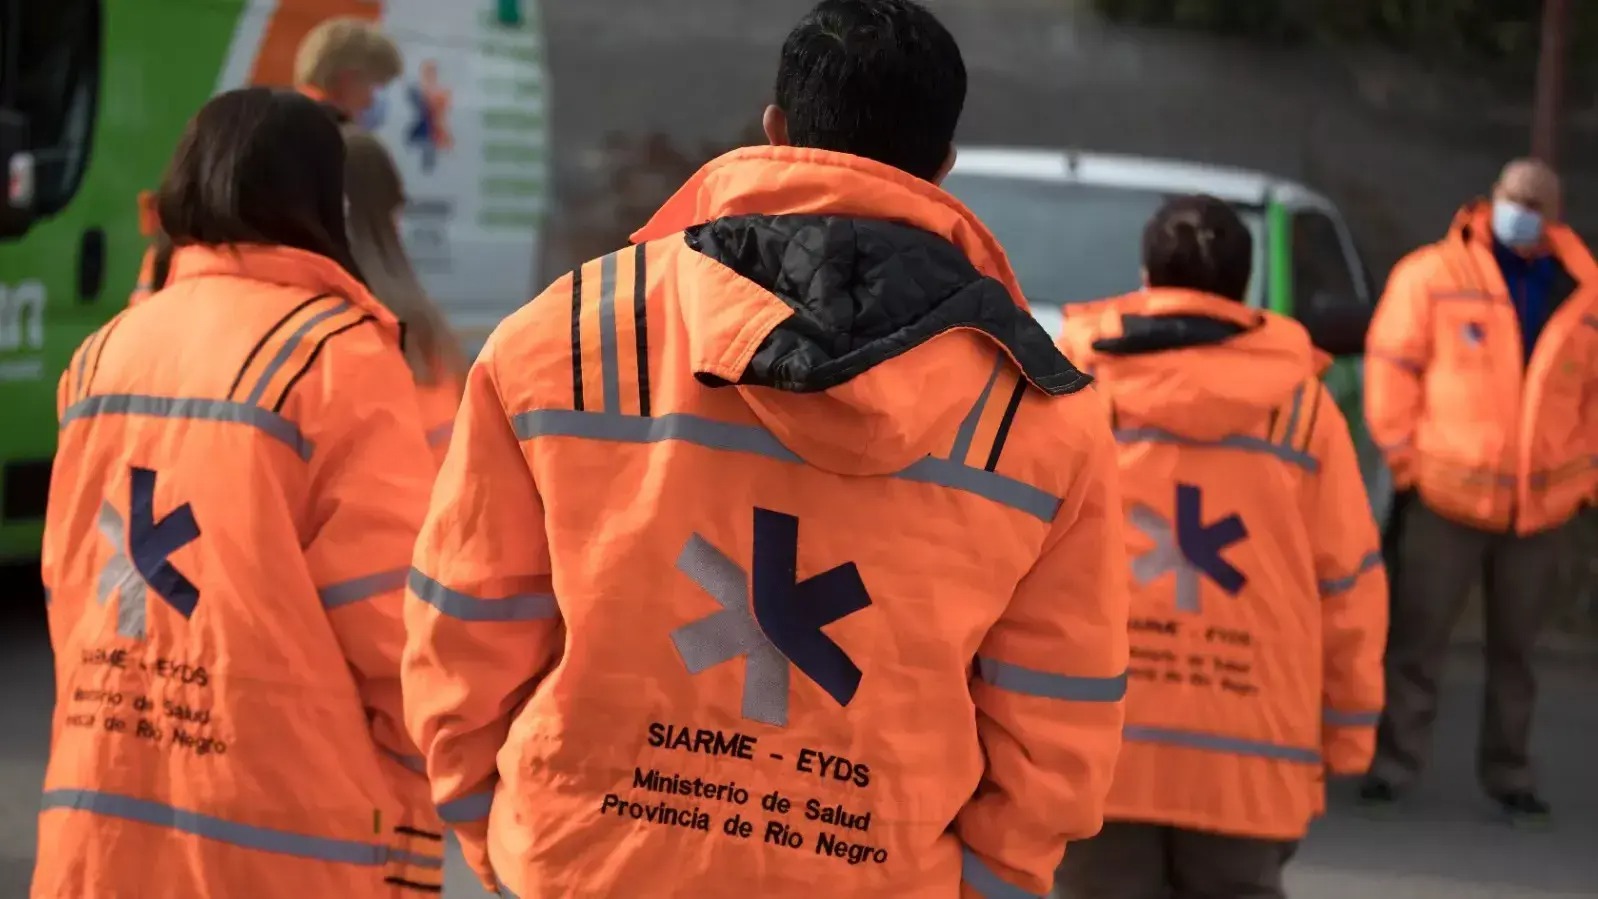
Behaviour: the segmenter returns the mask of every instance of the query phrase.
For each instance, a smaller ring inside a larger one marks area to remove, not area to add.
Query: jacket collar
[[[938,186],[882,163],[847,154],[808,148],[760,146],[738,149],[711,161],[693,175],[632,238],[635,244],[660,239],[718,219],[746,215],[824,215],[897,221],[939,236],[958,247],[981,274],[999,281],[1017,306],[1028,309],[1021,287],[999,242],[970,210]]]

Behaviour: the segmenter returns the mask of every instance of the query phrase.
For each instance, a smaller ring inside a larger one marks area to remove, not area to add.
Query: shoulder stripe
[[[242,362],[227,395],[227,399],[233,399],[243,380],[262,349],[276,333],[308,307],[320,300],[327,299],[329,295],[324,294],[311,297],[299,304],[263,333]]]
[[[602,410],[614,414],[620,411],[620,397],[617,325],[615,313],[617,278],[617,255],[613,253],[600,259],[600,293],[598,305],[602,386]]]
[[[371,316],[362,314],[353,321],[349,321],[321,335],[299,368],[286,382],[271,408],[275,412],[280,412],[288,397],[299,380],[311,369],[327,342],[336,336],[368,322],[376,320]]]
[[[645,244],[591,260],[573,273],[572,334],[574,411],[602,412],[606,414],[648,416],[651,412],[650,383],[648,368],[648,276]],[[583,284],[596,281],[598,287],[583,295]],[[624,374],[628,356],[632,356],[632,367]]]
[[[582,320],[582,267],[580,266],[571,273],[571,300],[572,304],[571,321],[571,348],[573,379],[573,410],[584,411],[584,380],[582,360],[583,347],[581,326]]]
[[[1298,447],[1299,451],[1309,455],[1318,420],[1318,415],[1325,391],[1321,389],[1318,379],[1305,384],[1305,389],[1311,392],[1313,397],[1310,408],[1307,423],[1302,432],[1302,439]]]
[[[254,405],[266,405],[264,401],[272,387],[293,375],[284,373],[298,371],[304,357],[315,349],[322,334],[348,324],[351,318],[360,316],[353,306],[339,298],[317,306],[300,319],[272,354],[254,381],[254,385],[244,402]]]
[[[975,403],[957,431],[956,438],[949,457],[952,461],[964,463],[969,454],[979,421],[997,382],[1005,363],[1004,356],[996,352],[994,367],[985,385],[979,394]]]
[[[634,256],[634,319],[639,410],[639,415],[645,417],[650,416],[650,393],[648,319],[647,244],[641,243],[636,246]]]
[[[73,364],[76,375],[75,382],[69,394],[78,401],[87,397],[97,371],[101,354],[113,328],[120,319],[119,314],[90,335],[83,343]]]
[[[1012,427],[1014,419],[1029,384],[1025,377],[1018,377],[1017,381],[1006,407],[985,468],[989,472],[995,472]]]

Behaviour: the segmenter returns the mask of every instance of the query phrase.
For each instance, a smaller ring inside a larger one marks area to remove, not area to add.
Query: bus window
[[[27,126],[27,150],[33,154],[33,200],[30,211],[35,218],[53,215],[66,207],[81,184],[90,156],[100,78],[102,0],[0,0],[0,50],[6,61],[0,68],[0,106],[23,117]]]

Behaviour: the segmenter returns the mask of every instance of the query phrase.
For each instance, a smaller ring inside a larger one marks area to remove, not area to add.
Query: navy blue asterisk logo
[[[753,576],[697,534],[691,536],[676,565],[721,606],[722,610],[675,629],[671,638],[687,669],[694,674],[739,657],[746,659],[741,712],[745,718],[786,727],[789,709],[790,663],[845,707],[853,700],[863,675],[859,667],[821,628],[872,605],[855,563],[848,563],[799,582],[797,576],[799,520],[792,516],[758,508],[754,510]]]
[[[114,549],[111,557],[102,568],[97,583],[97,600],[103,606],[114,592],[118,595],[118,634],[142,640],[145,636],[149,589],[186,618],[192,617],[200,599],[199,589],[169,561],[173,553],[196,540],[201,533],[190,505],[185,503],[157,521],[154,514],[155,471],[133,467],[130,480],[129,518],[126,526],[112,503],[103,501],[97,527]]]
[[[1176,572],[1176,606],[1182,611],[1194,613],[1200,611],[1199,590],[1200,576],[1207,577],[1229,595],[1237,596],[1247,584],[1247,577],[1221,555],[1226,550],[1248,538],[1248,532],[1240,516],[1235,513],[1209,524],[1203,522],[1203,491],[1197,485],[1177,484],[1175,526],[1152,509],[1139,505],[1130,511],[1130,522],[1156,544],[1154,548],[1133,559],[1133,577],[1142,586],[1170,572]]]

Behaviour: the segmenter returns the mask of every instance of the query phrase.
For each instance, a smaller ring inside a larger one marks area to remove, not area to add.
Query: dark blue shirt
[[[1549,254],[1528,258],[1493,239],[1493,251],[1518,316],[1523,343],[1524,359],[1529,362],[1534,347],[1551,313],[1552,292],[1559,265],[1555,257]]]

